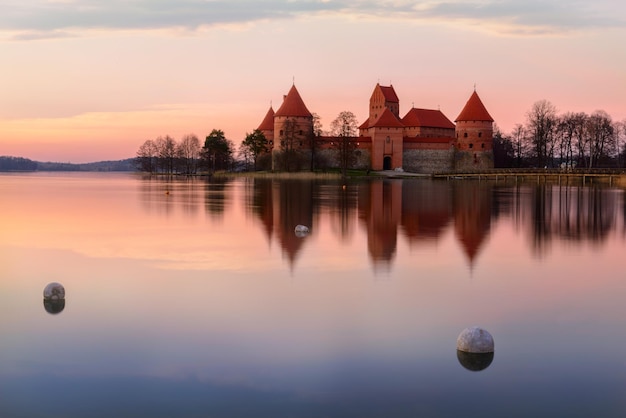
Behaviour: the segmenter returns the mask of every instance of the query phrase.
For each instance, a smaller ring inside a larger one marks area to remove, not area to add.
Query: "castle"
[[[377,83],[370,98],[368,119],[359,126],[358,136],[350,138],[354,146],[355,161],[352,168],[379,170],[402,169],[409,172],[426,173],[449,171],[471,171],[493,168],[493,120],[475,90],[453,123],[439,110],[412,108],[401,119],[399,99],[392,85],[384,87]],[[336,137],[314,135],[314,116],[307,108],[294,83],[276,113],[271,106],[262,122],[257,129],[265,135],[272,158],[272,169],[279,169],[279,156],[287,150],[299,153],[301,166],[339,166],[339,152],[336,146],[340,139]]]

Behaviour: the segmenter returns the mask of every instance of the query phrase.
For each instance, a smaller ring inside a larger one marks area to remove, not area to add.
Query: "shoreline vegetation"
[[[120,160],[114,160],[85,163],[41,162],[22,157],[6,156],[0,156],[0,172],[29,172],[42,171],[95,172],[136,171],[136,158],[131,158]]]
[[[499,183],[543,183],[563,185],[585,185],[598,184],[622,187],[626,187],[626,169],[570,169],[566,170],[555,168],[531,169],[495,169],[477,170],[473,172],[466,172],[419,174],[395,170],[383,171],[357,170],[347,170],[345,178],[350,180],[359,179],[393,178],[398,179],[437,179],[449,181],[462,180],[489,181]],[[297,171],[293,172],[273,171],[232,171],[220,170],[213,172],[204,171],[193,174],[177,173],[148,173],[138,170],[134,158],[122,160],[75,164],[69,163],[39,162],[20,157],[0,156],[0,172],[11,173],[46,172],[129,172],[144,176],[153,177],[243,178],[310,180],[317,179],[343,180],[341,170]]]

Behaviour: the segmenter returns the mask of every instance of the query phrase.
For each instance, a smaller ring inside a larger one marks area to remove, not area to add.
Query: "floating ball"
[[[469,353],[494,353],[494,340],[490,333],[479,327],[475,326],[467,328],[461,332],[457,339],[457,350]]]
[[[294,231],[296,236],[300,237],[304,237],[305,236],[309,233],[309,229],[307,226],[303,225],[297,225]]]
[[[481,371],[487,368],[492,363],[494,356],[494,352],[486,353],[471,353],[457,350],[457,358],[460,364],[466,369],[470,371]]]
[[[65,307],[65,299],[58,299],[54,300],[50,299],[44,299],[43,302],[45,311],[49,313],[50,314],[57,314],[63,311]]]
[[[64,286],[56,282],[52,282],[47,285],[44,289],[43,294],[44,300],[65,300],[65,291]]]

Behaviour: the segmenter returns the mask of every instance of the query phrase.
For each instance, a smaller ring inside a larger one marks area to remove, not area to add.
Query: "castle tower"
[[[371,168],[374,170],[391,170],[397,168],[401,168],[403,163],[403,148],[404,126],[397,116],[393,114],[389,108],[385,107],[375,123],[369,126],[368,131],[372,141],[371,158]]]
[[[475,90],[456,119],[455,160],[455,170],[472,170],[493,168],[493,119],[490,115]]]
[[[313,137],[313,116],[304,103],[295,85],[292,85],[281,106],[274,114],[274,143],[273,150],[274,156],[278,152],[307,150],[309,159],[311,152],[311,141]],[[273,158],[273,169],[277,169],[275,158]]]
[[[388,86],[382,86],[377,83],[370,98],[370,102],[369,117],[368,122],[371,127],[379,118],[382,114],[385,108],[389,109],[396,118],[399,119],[399,99],[392,85]]]

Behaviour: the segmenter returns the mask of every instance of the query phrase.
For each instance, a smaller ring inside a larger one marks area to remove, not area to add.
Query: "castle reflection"
[[[518,229],[528,231],[531,246],[537,255],[547,252],[553,240],[602,243],[619,224],[626,225],[626,209],[623,190],[596,187],[541,185],[506,185],[474,181],[443,181],[388,179],[355,181],[345,184],[330,180],[289,180],[245,178],[233,180],[189,179],[147,180],[141,185],[144,207],[147,211],[168,215],[178,204],[186,215],[195,215],[202,205],[213,221],[227,215],[231,205],[243,202],[244,210],[258,224],[269,243],[278,243],[285,258],[292,267],[308,240],[294,235],[294,227],[299,224],[309,226],[313,234],[319,225],[328,224],[339,242],[349,242],[358,225],[366,232],[368,257],[376,268],[390,268],[396,255],[399,235],[411,246],[433,246],[450,230],[471,267],[476,263],[495,224],[500,217],[511,218]]]

